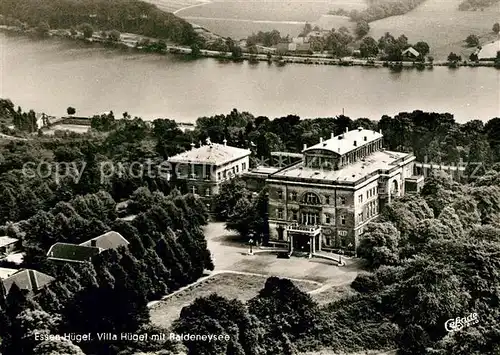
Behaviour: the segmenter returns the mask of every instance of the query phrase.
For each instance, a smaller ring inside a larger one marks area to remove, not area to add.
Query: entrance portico
[[[295,251],[308,253],[311,255],[316,251],[321,250],[321,227],[317,225],[308,225],[292,224],[287,226],[287,234],[289,238],[289,250],[290,254]]]

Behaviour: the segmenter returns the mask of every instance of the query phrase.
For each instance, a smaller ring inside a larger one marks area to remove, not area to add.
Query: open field
[[[193,302],[196,298],[208,296],[214,292],[221,296],[231,299],[235,298],[244,302],[256,296],[260,290],[264,287],[266,277],[251,275],[227,274],[217,274],[209,278],[168,298],[157,303],[151,308],[150,313],[152,323],[158,326],[166,328],[170,327],[173,321],[178,318],[183,307],[187,306]],[[297,281],[292,281],[302,290],[306,292],[319,288],[317,284]]]
[[[219,35],[236,39],[241,39],[259,31],[268,31],[276,29],[283,35],[298,36],[306,22],[317,24],[326,29],[337,28],[344,26],[349,27],[353,25],[346,17],[325,15],[332,9],[343,8],[347,10],[357,9],[362,11],[366,6],[366,0],[315,0],[311,1],[303,0],[213,0],[145,0],[156,5],[162,10],[172,12],[190,22],[201,26]]]
[[[203,4],[203,1],[195,0],[145,0],[148,2],[155,5],[160,9],[167,12],[174,12],[187,7],[199,4]]]
[[[370,23],[371,29],[369,35],[378,40],[385,32],[389,32],[396,36],[404,34],[408,37],[410,42],[416,42],[420,40],[427,41],[431,48],[431,54],[437,59],[445,59],[452,51],[466,58],[475,50],[465,47],[464,39],[470,34],[475,34],[481,37],[482,43],[488,43],[494,39],[491,30],[494,23],[500,20],[500,7],[494,6],[483,11],[469,12],[458,11],[459,0],[428,0],[414,10],[402,16],[391,17]]]
[[[199,17],[241,19],[252,20],[287,21],[307,21],[312,22],[317,20],[321,15],[326,14],[333,8],[343,7],[348,10],[356,9],[360,10],[366,7],[365,0],[353,0],[349,1],[341,0],[310,1],[298,0],[280,0],[276,1],[262,0],[216,0],[203,6],[193,7],[179,11],[177,15],[183,17],[187,17],[194,16]]]

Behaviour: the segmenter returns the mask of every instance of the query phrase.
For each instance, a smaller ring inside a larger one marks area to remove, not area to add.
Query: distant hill
[[[196,40],[197,36],[191,25],[187,22],[170,13],[159,10],[156,6],[137,0],[0,0],[0,14],[22,21],[32,26],[36,26],[41,22],[47,22],[52,29],[76,27],[84,23],[88,23],[100,30],[117,30],[121,32],[128,32],[161,39],[169,40],[182,44],[191,44]]]

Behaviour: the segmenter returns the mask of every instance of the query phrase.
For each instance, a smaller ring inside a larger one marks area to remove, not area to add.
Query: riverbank
[[[390,68],[394,70],[409,69],[414,68],[418,70],[431,69],[435,66],[447,66],[452,68],[465,67],[495,67],[495,62],[490,60],[473,62],[469,61],[452,62],[444,61],[423,62],[411,61],[396,62],[388,61],[355,58],[351,57],[339,58],[332,58],[329,54],[295,55],[253,54],[243,52],[239,57],[234,57],[231,52],[225,52],[202,49],[194,56],[190,47],[183,46],[172,44],[167,44],[166,48],[150,49],[154,46],[156,39],[144,37],[135,34],[123,33],[118,41],[111,41],[96,34],[89,38],[82,38],[77,36],[71,35],[69,30],[51,30],[48,36],[67,40],[84,42],[90,44],[96,44],[123,50],[131,50],[143,52],[153,52],[161,54],[171,54],[189,56],[194,59],[206,57],[218,59],[222,61],[248,61],[252,64],[257,64],[261,62],[274,63],[279,66],[290,64],[321,65],[354,66],[358,66],[378,68]],[[32,35],[31,31],[12,26],[7,26],[1,25],[0,31],[22,35]],[[150,43],[148,48],[144,43]]]

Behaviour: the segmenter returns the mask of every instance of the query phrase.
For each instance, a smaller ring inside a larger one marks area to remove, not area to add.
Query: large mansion
[[[414,164],[415,158],[412,154],[388,151],[383,148],[383,134],[360,128],[321,141],[312,147],[304,146],[301,161],[283,168],[269,175],[266,182],[269,189],[269,225],[271,241],[285,241],[289,243],[290,251],[316,252],[323,247],[346,250],[352,252],[356,249],[359,237],[367,223],[377,217],[381,208],[395,197],[402,195],[407,191],[419,190],[424,178],[414,176]]]

